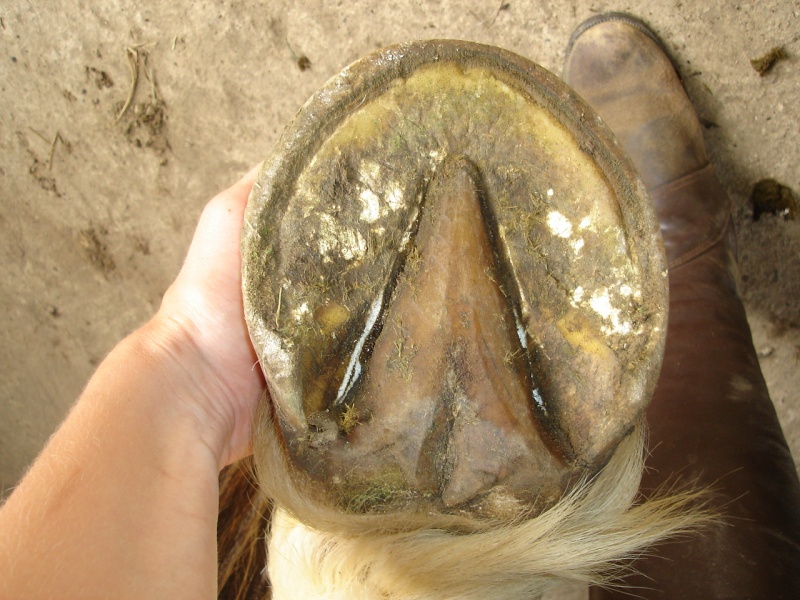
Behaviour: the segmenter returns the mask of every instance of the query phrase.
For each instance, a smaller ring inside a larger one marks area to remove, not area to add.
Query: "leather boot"
[[[677,480],[711,490],[711,503],[723,521],[682,539],[666,542],[632,564],[636,572],[621,581],[624,591],[591,589],[591,598],[800,598],[800,483],[758,364],[742,301],[737,293],[735,249],[728,199],[708,163],[700,123],[670,61],[656,36],[641,22],[625,14],[607,14],[588,20],[575,31],[568,47],[563,77],[604,119],[633,160],[651,194],[659,217],[670,267],[670,312],[666,351],[659,383],[647,414],[651,453],[641,489],[646,496]]]

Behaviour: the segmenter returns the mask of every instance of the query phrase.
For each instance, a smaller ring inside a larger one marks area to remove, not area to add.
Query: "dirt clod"
[[[296,63],[300,71],[305,71],[311,68],[312,64],[309,58],[305,55],[300,55],[302,56],[298,57]]]
[[[146,256],[151,254],[149,240],[143,236],[139,235],[134,238],[134,248],[140,253]]]
[[[128,95],[124,101],[119,101],[114,105],[115,123],[120,124],[127,140],[138,148],[151,148],[161,158],[171,147],[166,135],[167,107],[160,94],[155,76],[155,70],[149,63],[149,55],[142,45],[126,49],[131,76]],[[140,70],[150,86],[146,98],[137,102],[136,98],[141,96],[139,82],[143,79],[140,75]],[[162,159],[161,164],[165,165],[166,161]]]
[[[354,428],[360,424],[361,420],[361,416],[359,410],[352,404],[346,404],[345,409],[339,417],[339,427],[345,434],[349,434]]]
[[[774,66],[777,62],[788,58],[788,54],[783,46],[776,46],[764,55],[760,57],[750,60],[751,65],[756,72],[762,77],[768,73]]]
[[[80,245],[88,261],[104,273],[108,273],[112,271],[116,268],[115,262],[109,251],[106,243],[102,237],[108,232],[103,229],[99,231],[91,226],[88,228],[80,231],[78,237]]]
[[[114,86],[114,82],[113,81],[106,71],[100,70],[86,65],[85,70],[86,78],[94,83],[98,89],[110,88]]]
[[[58,189],[55,178],[48,174],[47,173],[47,166],[36,158],[34,158],[32,163],[29,168],[29,172],[43,190],[53,193],[57,196],[62,196]]]
[[[753,220],[757,221],[764,214],[773,214],[782,216],[787,220],[794,220],[797,214],[798,206],[797,199],[790,188],[772,179],[763,179],[756,183],[750,197],[753,213]]]
[[[159,155],[163,155],[170,146],[165,134],[166,116],[166,106],[161,99],[151,101],[135,103],[129,112],[130,116],[125,126],[124,133],[129,142],[140,148],[150,148]]]

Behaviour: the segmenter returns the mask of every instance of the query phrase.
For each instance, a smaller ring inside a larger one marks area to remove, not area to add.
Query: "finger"
[[[251,168],[237,183],[244,183],[252,187],[252,185],[261,169],[264,163],[262,162]]]
[[[216,196],[205,206],[199,221],[182,270],[183,275],[198,275],[208,271],[211,267],[222,261],[227,265],[239,257],[239,243],[244,211],[248,197],[261,166],[258,165],[245,174],[240,180]]]
[[[231,195],[240,200],[242,199],[246,200],[261,168],[263,164],[262,162],[251,169],[238,181],[222,193],[227,195]]]
[[[251,190],[262,165],[260,164],[251,169],[238,181],[211,200],[205,207],[196,231],[201,234],[208,230],[212,234],[215,230],[218,234],[221,229],[229,229],[238,231],[242,227],[243,213]]]
[[[261,167],[261,163],[250,170],[238,181],[228,188],[216,195],[206,206],[201,217],[200,223],[207,219],[206,213],[213,212],[216,205],[223,205],[227,211],[232,213],[235,220],[239,220],[239,226],[241,226],[244,211],[247,204],[248,198]]]

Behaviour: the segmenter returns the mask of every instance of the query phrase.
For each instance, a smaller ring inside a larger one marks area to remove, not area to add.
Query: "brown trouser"
[[[724,521],[696,534],[664,544],[633,564],[640,574],[625,578],[626,591],[591,590],[591,598],[751,598],[755,599],[800,598],[800,483],[758,363],[745,312],[736,287],[735,246],[729,220],[728,200],[709,168],[652,191],[670,257],[670,312],[665,359],[655,395],[647,413],[651,452],[643,482],[643,492],[650,493],[676,477],[712,489],[712,503]],[[696,233],[699,227],[708,233],[699,243],[681,247],[682,230]]]

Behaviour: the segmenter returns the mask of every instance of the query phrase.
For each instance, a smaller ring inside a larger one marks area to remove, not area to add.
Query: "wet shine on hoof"
[[[667,307],[665,263],[656,221],[642,185],[604,125],[567,86],[531,62],[496,48],[461,42],[438,41],[407,44],[385,49],[348,67],[308,102],[285,133],[274,156],[266,162],[249,201],[243,238],[243,279],[246,318],[269,385],[275,423],[290,463],[324,504],[352,513],[411,511],[488,516],[539,512],[556,501],[574,482],[599,470],[645,408],[654,387],[663,349]]]

